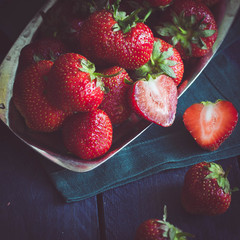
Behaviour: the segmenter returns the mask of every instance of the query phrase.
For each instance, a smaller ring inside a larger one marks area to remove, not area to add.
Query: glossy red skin
[[[84,160],[92,160],[104,154],[108,151],[111,146],[112,142],[112,125],[110,119],[104,111],[98,109],[91,112],[83,113],[77,113],[69,117],[64,123],[62,131],[63,139],[65,145],[68,150],[73,154]]]
[[[202,163],[196,164],[191,167],[185,175],[184,184],[181,197],[182,203],[186,211],[192,214],[213,215],[221,214],[227,211],[230,205],[231,201],[231,194],[225,193],[223,189],[219,186],[216,179],[204,179],[211,172],[204,167],[209,166],[209,163],[203,162]]]
[[[135,69],[145,64],[150,58],[152,52],[154,39],[153,34],[150,28],[146,25],[142,23],[139,23],[128,32],[124,34],[121,30],[117,31],[113,31],[113,26],[117,23],[113,17],[112,13],[106,10],[102,10],[94,13],[85,21],[81,29],[80,34],[81,37],[79,43],[79,47],[83,55],[93,62],[97,65],[118,65],[126,69]]]
[[[62,124],[64,120],[67,116],[67,114],[60,110],[52,106],[48,101],[45,95],[46,81],[46,77],[50,70],[54,62],[47,60],[43,60],[29,66],[16,76],[16,78],[13,89],[13,101],[16,107],[24,118],[27,126],[31,129],[35,131],[44,132],[52,132],[58,129]]]
[[[176,85],[173,80],[169,77],[164,75],[158,76],[158,80],[153,80],[157,82],[157,86],[154,86],[155,89],[159,89],[160,93],[158,97],[161,99],[156,99],[153,93],[149,95],[148,91],[150,87],[149,86],[149,81],[139,80],[135,82],[129,92],[131,105],[135,112],[140,116],[151,122],[153,122],[159,125],[164,127],[168,127],[172,125],[175,119],[176,110],[177,106],[177,89]],[[155,104],[160,106],[161,111],[156,111]],[[162,112],[165,106],[167,110],[167,114],[158,113]],[[153,117],[154,112],[158,112],[157,116],[158,117]],[[147,95],[147,98],[144,96]]]
[[[167,59],[169,60],[177,62],[177,64],[171,67],[173,70],[176,76],[176,78],[173,78],[174,81],[177,86],[179,85],[183,77],[184,69],[184,64],[180,54],[177,50],[176,48],[175,48],[170,44],[159,38],[155,38],[155,41],[159,40],[161,43],[161,45],[160,52],[164,52],[168,50],[169,48],[173,48],[173,55]]]
[[[42,60],[53,60],[55,59],[62,54],[67,53],[68,49],[63,42],[57,39],[53,38],[42,38],[44,39],[39,39],[32,42],[28,44],[21,50],[19,58],[19,69],[21,70],[25,68],[27,66],[36,62],[36,57]]]
[[[162,237],[164,232],[161,228],[162,224],[156,219],[149,219],[145,221],[138,227],[134,240],[168,240],[169,238]]]
[[[128,92],[131,86],[131,85],[125,82],[126,79],[129,83],[131,82],[133,83],[132,79],[129,76],[125,69],[115,66],[110,68],[103,71],[102,73],[106,75],[110,75],[115,74],[121,71],[122,72],[118,75],[114,77],[106,78],[102,78],[105,88],[106,86],[108,90],[104,95],[104,97],[102,102],[99,107],[99,108],[103,110],[107,113],[111,120],[112,124],[117,124],[121,123],[126,120],[130,115],[132,113],[132,109],[129,105],[128,96]]]
[[[203,22],[207,25],[205,29],[215,30],[216,32],[211,36],[202,38],[202,39],[205,43],[207,47],[207,49],[202,49],[197,46],[197,45],[192,43],[192,54],[191,56],[196,57],[201,57],[207,54],[212,48],[212,47],[216,40],[218,34],[218,30],[216,22],[214,17],[212,13],[206,5],[200,2],[193,0],[179,0],[174,2],[164,15],[163,21],[167,21],[169,20],[171,21],[169,17],[171,16],[171,11],[173,11],[178,15],[179,15],[183,12],[184,12],[186,16],[196,15],[198,21],[199,21],[204,18]],[[180,53],[183,59],[188,59],[190,56],[186,55],[186,54],[180,43],[177,43],[175,46],[176,48]],[[167,37],[165,38],[167,42],[171,43],[171,37]]]
[[[48,78],[46,93],[49,100],[53,105],[64,111],[69,113],[81,111],[83,112],[95,110],[100,104],[103,98],[104,94],[100,87],[96,86],[96,79],[91,81],[89,73],[83,72],[79,69],[82,67],[81,60],[86,58],[79,54],[73,53],[66,53],[68,54],[61,55],[55,62],[51,70],[49,80]]]

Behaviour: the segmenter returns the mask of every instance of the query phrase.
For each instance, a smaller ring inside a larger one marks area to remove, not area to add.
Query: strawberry
[[[114,66],[103,71],[102,73],[105,75],[115,75],[116,73],[120,73],[116,76],[112,77],[102,78],[102,81],[106,90],[103,100],[99,107],[99,108],[103,110],[107,113],[110,118],[112,122],[112,124],[118,124],[124,121],[130,116],[131,112],[132,112],[128,102],[128,98],[127,94],[130,87],[133,82],[126,71],[126,70],[117,66]]]
[[[179,0],[174,2],[174,3],[171,7],[167,9],[163,17],[160,22],[160,26],[156,27],[157,33],[161,35],[166,41],[175,46],[175,47],[180,53],[183,59],[186,59],[190,57],[201,57],[207,54],[212,48],[216,40],[218,33],[217,25],[214,17],[212,13],[206,5],[200,2],[193,0]]]
[[[172,78],[176,84],[178,86],[181,81],[183,76],[184,70],[184,65],[180,54],[173,46],[166,42],[158,38],[155,38],[154,46],[152,54],[150,60],[144,65],[135,71],[136,76],[139,78],[146,77],[147,74],[165,74]]]
[[[48,101],[45,95],[46,82],[46,78],[53,64],[53,62],[49,60],[42,60],[38,62],[27,67],[21,72],[17,74],[13,89],[13,102],[15,103],[16,107],[24,118],[27,126],[31,129],[35,131],[46,132],[52,132],[58,129],[62,124],[67,115],[62,111],[52,106]]]
[[[167,215],[166,205],[165,207],[164,205],[164,211],[163,220],[158,219],[154,218],[153,219],[149,219],[140,224],[136,232],[136,234],[134,240],[186,240],[187,236],[192,237],[192,235],[188,233],[182,232],[181,230],[170,223],[166,221]]]
[[[47,82],[46,94],[49,100],[53,105],[62,110],[66,112],[91,111],[97,108],[100,104],[103,98],[104,93],[101,89],[100,83],[97,78],[95,71],[95,66],[90,62],[83,56],[79,54],[75,53],[67,53],[62,55],[55,61],[50,73],[50,76]]]
[[[105,65],[117,65],[125,69],[135,69],[145,64],[150,58],[153,48],[154,38],[151,29],[142,22],[147,19],[141,20],[137,17],[138,10],[128,16],[125,12],[118,11],[118,0],[117,3],[113,5],[113,10],[108,10],[104,9],[93,13],[83,24],[79,34],[80,36],[79,44],[80,52],[91,61],[100,66]]]
[[[176,85],[173,80],[169,77],[165,75],[161,75],[154,78],[148,75],[146,79],[142,79],[135,82],[131,88],[130,93],[130,101],[132,106],[136,113],[137,113],[142,117],[150,121],[162,126],[167,127],[172,125],[175,119],[176,110],[177,104],[177,89]]]
[[[91,160],[100,156],[106,153],[109,149],[112,143],[112,125],[110,120],[107,114],[103,110],[97,109],[91,112],[81,113],[77,113],[69,117],[64,123],[62,131],[63,139],[65,145],[68,150],[73,154],[84,160]]]
[[[195,103],[185,110],[183,116],[183,120],[185,125],[187,129],[199,145],[204,149],[213,151],[219,148],[220,145],[230,136],[236,125],[238,120],[238,113],[237,111],[231,102],[224,100],[218,100],[214,103],[208,101],[199,103]]]
[[[43,39],[39,39],[32,42],[23,47],[20,53],[19,60],[19,69],[22,69],[29,65],[34,63],[40,60],[54,60],[60,55],[68,52],[68,49],[63,42],[54,38],[45,38]]]
[[[213,163],[201,162],[190,167],[185,176],[181,196],[182,205],[186,211],[192,214],[213,215],[217,215],[226,212],[230,205],[231,201],[231,195],[232,191],[228,180],[227,175],[219,164]]]

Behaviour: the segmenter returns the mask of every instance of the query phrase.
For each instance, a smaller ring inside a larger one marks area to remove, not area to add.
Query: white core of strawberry
[[[202,133],[202,137],[206,138],[207,139],[213,135],[219,128],[221,125],[221,118],[217,112],[216,107],[216,106],[217,105],[209,103],[211,104],[207,104],[203,107],[200,118],[200,124]]]

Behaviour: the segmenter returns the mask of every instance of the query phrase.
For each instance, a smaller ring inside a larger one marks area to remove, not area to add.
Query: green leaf
[[[172,42],[174,46],[178,44],[179,40],[177,37],[173,36],[172,38]]]
[[[168,48],[168,50],[163,52],[161,56],[162,59],[168,59],[169,58],[174,54],[173,49],[174,48]]]
[[[159,58],[161,54],[160,50],[161,46],[161,42],[158,40],[154,42],[154,45],[152,55],[152,59],[155,60]]]
[[[207,29],[200,32],[200,37],[209,37],[213,35],[216,31],[217,30]]]
[[[176,78],[176,76],[172,68],[164,64],[160,64],[160,68],[162,69],[164,73],[168,75],[169,77]]]
[[[168,65],[169,66],[174,66],[178,64],[177,61],[169,60],[164,60],[164,64]]]

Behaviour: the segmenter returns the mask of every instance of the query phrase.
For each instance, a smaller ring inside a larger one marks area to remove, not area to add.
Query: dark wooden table
[[[55,240],[59,239],[74,240],[128,240],[133,239],[137,226],[143,221],[149,218],[161,218],[163,213],[163,206],[168,205],[168,220],[185,231],[195,234],[195,239],[206,240],[234,240],[240,239],[240,231],[238,221],[240,213],[240,195],[237,191],[233,196],[230,209],[224,215],[212,217],[189,215],[183,210],[180,201],[180,194],[184,176],[188,168],[169,170],[117,188],[112,189],[93,197],[78,202],[66,204],[60,194],[56,191],[42,165],[43,161],[48,161],[22,142],[0,121],[0,240],[7,240],[23,239],[28,240]],[[34,14],[45,1],[15,0],[0,0],[0,53],[2,59],[23,28],[33,16]],[[238,157],[219,161],[224,167],[232,164],[232,170],[230,176],[230,183],[234,186],[240,186],[240,175],[238,161]]]

